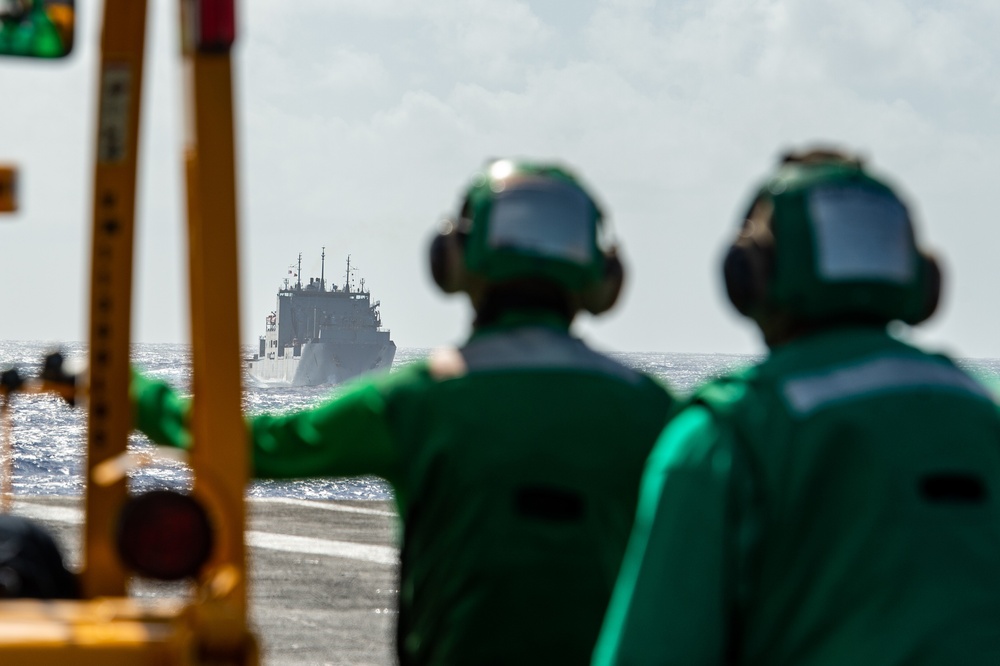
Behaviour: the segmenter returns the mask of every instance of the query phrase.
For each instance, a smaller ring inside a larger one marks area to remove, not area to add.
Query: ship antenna
[[[321,281],[320,288],[322,292],[326,292],[325,285],[325,246],[323,246],[321,256]]]
[[[297,290],[301,291],[301,260],[302,254],[301,251],[298,255],[298,268],[296,278],[297,276]]]

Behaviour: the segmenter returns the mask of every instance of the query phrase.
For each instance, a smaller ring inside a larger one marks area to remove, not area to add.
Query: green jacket
[[[875,664],[966,665],[1000,663],[1000,416],[991,395],[947,358],[923,353],[873,328],[823,333],[779,347],[759,366],[705,386],[669,425],[658,442],[645,473],[635,528],[595,655],[594,664],[750,664],[820,666]]]
[[[561,325],[530,319],[476,332],[463,349],[437,352],[430,359],[378,379],[358,382],[345,394],[315,409],[281,416],[264,415],[251,419],[254,475],[269,478],[377,475],[392,484],[403,525],[398,650],[401,664],[585,663],[589,660],[631,528],[643,465],[674,402],[659,383],[587,348]],[[137,377],[133,387],[138,427],[161,443],[184,445],[183,404],[161,384]]]

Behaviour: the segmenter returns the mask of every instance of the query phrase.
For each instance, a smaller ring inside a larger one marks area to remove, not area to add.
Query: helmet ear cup
[[[746,248],[733,245],[729,249],[723,262],[723,276],[727,294],[730,301],[739,313],[745,316],[749,316],[754,304],[760,302],[760,296],[756,288],[756,281],[752,273],[751,263]]]
[[[453,228],[437,234],[432,241],[429,250],[429,260],[432,276],[436,284],[446,293],[455,293],[464,289],[467,283],[464,254],[465,235]]]
[[[723,278],[729,299],[738,312],[745,316],[752,317],[754,311],[765,303],[773,264],[773,246],[763,247],[751,242],[746,242],[746,238],[742,237],[730,247],[723,262]]]
[[[728,250],[722,265],[724,282],[729,299],[736,309],[744,316],[753,317],[755,311],[766,303],[771,279],[774,271],[775,257],[774,239],[770,219],[773,212],[773,203],[766,199],[757,199],[748,212],[743,226],[738,237]]]
[[[942,286],[942,272],[939,263],[935,257],[929,254],[921,253],[922,270],[923,274],[922,287],[922,294],[920,310],[913,316],[902,320],[907,324],[916,325],[930,318],[936,311],[940,301]]]
[[[581,307],[592,314],[599,315],[611,309],[618,300],[625,280],[625,268],[617,252],[617,248],[614,248],[605,253],[604,262],[604,271],[601,280],[595,285],[583,291],[581,298]]]

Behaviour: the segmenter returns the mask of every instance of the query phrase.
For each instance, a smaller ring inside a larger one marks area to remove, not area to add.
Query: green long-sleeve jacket
[[[837,666],[856,664],[950,666],[1000,663],[1000,413],[985,389],[945,357],[926,354],[873,329],[827,332],[778,347],[761,365],[708,385],[670,422],[652,454],[644,478],[635,529],[595,655],[594,664]]]
[[[583,664],[590,656],[631,527],[642,466],[674,403],[669,393],[655,381],[593,351],[568,334],[565,324],[531,318],[506,320],[505,325],[477,331],[462,349],[437,352],[430,359],[383,377],[354,384],[345,394],[315,409],[279,416],[264,415],[251,419],[253,474],[270,478],[376,474],[392,484],[404,528],[403,536],[398,649],[402,664]],[[164,385],[137,377],[133,387],[138,427],[161,444],[185,445],[184,404]]]

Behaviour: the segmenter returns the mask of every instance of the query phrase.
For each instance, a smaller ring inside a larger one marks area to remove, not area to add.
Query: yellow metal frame
[[[91,264],[91,312],[90,321],[87,479],[85,499],[84,566],[81,575],[85,597],[125,595],[126,575],[114,549],[114,522],[126,495],[126,478],[105,486],[88,482],[96,466],[125,452],[131,425],[131,409],[128,397],[135,195],[146,19],[146,0],[106,0],[101,45],[97,155],[95,167]]]
[[[225,526],[218,534],[215,553],[206,573],[217,580],[204,582],[221,593],[220,581],[231,581],[218,610],[245,618],[246,604],[244,524],[245,520],[245,490],[249,469],[247,432],[242,413],[242,375],[239,344],[238,253],[231,61],[229,52],[200,53],[194,50],[185,38],[184,61],[188,109],[185,161],[189,246],[193,395],[191,426],[194,445],[191,459],[195,474],[195,495],[206,504],[216,525]],[[182,11],[192,5],[182,0]],[[192,25],[182,17],[183,25]]]
[[[11,213],[16,212],[18,208],[17,191],[17,168],[12,165],[0,165],[0,213]]]
[[[52,663],[101,664],[257,664],[256,642],[247,625],[245,526],[245,490],[248,473],[247,435],[241,409],[242,385],[239,346],[238,256],[231,65],[229,52],[197,53],[185,39],[184,62],[188,136],[185,154],[189,251],[194,399],[192,409],[194,495],[205,504],[216,533],[216,549],[198,582],[192,599],[143,603],[127,597],[127,575],[114,548],[114,525],[127,493],[125,476],[102,473],[125,453],[132,420],[128,394],[135,197],[147,0],[105,0],[99,83],[99,109],[94,183],[87,454],[82,583],[84,601],[0,601],[0,665]],[[192,10],[189,0],[179,0],[182,12]]]

